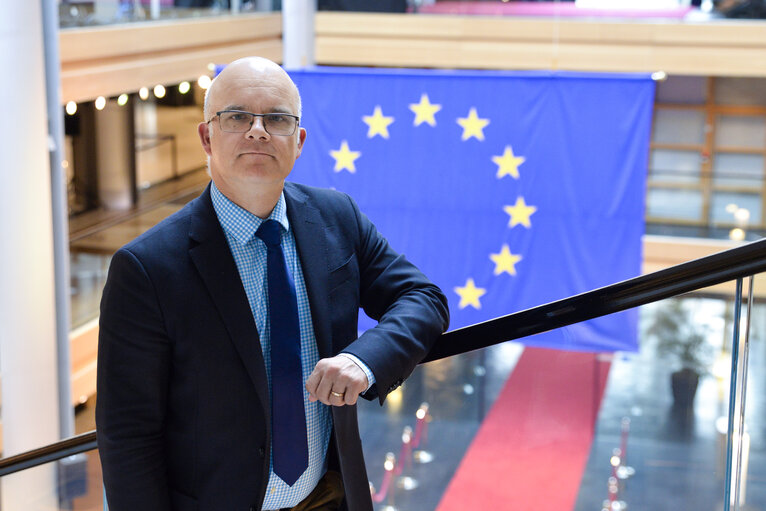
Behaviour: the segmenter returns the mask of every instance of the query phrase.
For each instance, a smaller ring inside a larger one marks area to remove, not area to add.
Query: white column
[[[133,108],[129,104],[125,106],[119,106],[116,100],[108,99],[103,110],[96,111],[95,120],[96,156],[97,161],[99,198],[101,205],[109,209],[123,210],[131,208],[135,202],[135,161]]]
[[[119,0],[94,0],[94,19],[101,23],[114,23],[118,16],[120,4]]]
[[[160,0],[151,0],[150,3],[150,15],[151,19],[159,19],[160,17],[161,6],[160,5]]]
[[[0,124],[0,233],[0,365],[3,456],[12,455],[56,441],[59,437],[59,408],[58,403],[52,209],[47,125],[42,16],[41,5],[37,1],[5,2],[0,23],[0,68],[8,71],[0,81],[0,95],[3,99],[5,121]],[[34,508],[56,505],[56,493],[52,491],[55,473],[50,465],[0,479],[2,509],[31,509],[30,500],[35,501]]]
[[[315,33],[314,23],[316,8],[316,0],[282,0],[283,31],[283,68],[292,69],[315,65],[314,45]]]

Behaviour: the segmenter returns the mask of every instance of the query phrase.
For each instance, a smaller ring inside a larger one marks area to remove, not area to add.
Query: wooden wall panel
[[[319,65],[358,65],[486,69],[541,69],[612,72],[652,72],[661,70],[671,74],[766,77],[766,24],[748,21],[718,21],[701,24],[670,21],[663,22],[562,20],[530,18],[321,12],[316,15],[316,54]]]
[[[64,102],[91,100],[100,95],[109,96],[136,91],[143,86],[152,87],[157,84],[171,84],[186,80],[194,80],[208,72],[208,63],[226,63],[238,58],[250,55],[260,55],[278,62],[282,59],[281,14],[245,14],[203,19],[129,24],[92,28],[67,29],[60,31],[62,98]]]

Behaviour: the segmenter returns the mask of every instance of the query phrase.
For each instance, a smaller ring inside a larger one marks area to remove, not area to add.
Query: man
[[[246,58],[228,65],[215,80],[205,97],[205,121],[197,127],[213,181],[200,197],[114,254],[102,300],[98,362],[97,428],[104,480],[110,510],[373,510],[356,421],[356,397],[381,400],[403,382],[448,325],[445,296],[402,256],[395,253],[347,195],[285,182],[306,140],[306,130],[299,126],[300,98],[296,87],[280,66],[261,58]],[[379,324],[357,338],[357,318],[360,305]]]

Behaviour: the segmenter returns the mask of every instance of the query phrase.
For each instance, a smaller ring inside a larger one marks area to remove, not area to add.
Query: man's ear
[[[307,135],[305,128],[301,127],[299,129],[297,149],[296,150],[296,158],[300,156],[302,151],[303,146]]]
[[[211,156],[210,132],[209,131],[209,123],[203,122],[198,125],[198,134],[200,138],[201,144],[203,149],[208,156]]]

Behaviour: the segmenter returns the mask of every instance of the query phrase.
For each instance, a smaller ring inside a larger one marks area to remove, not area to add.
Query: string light
[[[159,84],[154,87],[153,92],[156,98],[162,98],[166,95],[166,90],[164,86],[160,84]]]
[[[125,106],[129,100],[129,96],[127,94],[123,93],[118,97],[117,102],[119,106]]]
[[[210,77],[206,75],[201,75],[203,76],[200,76],[197,83],[198,83],[199,87],[203,89],[204,90],[208,89],[210,86],[212,81]]]
[[[139,90],[139,97],[143,100],[147,100],[149,96],[149,92],[147,87],[141,87]]]
[[[735,218],[738,222],[747,223],[750,218],[750,211],[744,208],[738,208],[734,215]]]
[[[72,115],[74,115],[77,111],[77,105],[74,101],[70,101],[66,104],[65,109],[66,113],[71,116]]]
[[[95,103],[95,108],[98,110],[103,110],[106,104],[106,99],[102,96],[100,96],[96,98]]]
[[[189,82],[187,81],[183,81],[178,85],[178,89],[181,94],[185,94],[188,93],[191,87]]]

